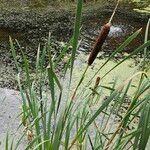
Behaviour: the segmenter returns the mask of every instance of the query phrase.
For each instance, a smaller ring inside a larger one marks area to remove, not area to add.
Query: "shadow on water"
[[[4,28],[0,28],[0,42],[9,41],[9,36],[10,36],[15,39],[20,39],[21,37],[21,33],[17,32],[15,32],[11,30]]]

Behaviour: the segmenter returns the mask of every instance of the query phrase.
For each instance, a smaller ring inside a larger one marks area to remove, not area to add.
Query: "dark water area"
[[[9,40],[9,36],[10,36],[15,39],[21,39],[21,33],[19,32],[13,31],[6,28],[0,28],[0,42],[6,42],[4,41],[8,42]]]
[[[141,32],[138,36],[129,46],[125,48],[124,52],[128,52],[129,53],[131,52],[137,47],[143,43],[144,39],[145,30],[147,22],[145,21],[134,19],[132,17],[130,18],[125,17],[119,14],[117,16],[116,14],[112,21],[112,24],[109,35],[101,51],[107,53],[105,54],[109,54],[113,52],[121,43],[136,31],[141,28],[143,28]],[[84,20],[82,24],[81,36],[80,36],[82,41],[79,49],[80,51],[89,52],[99,33],[103,25],[109,21],[110,16],[109,12],[108,14],[106,13],[107,14],[103,14],[100,16],[94,16]],[[9,28],[0,28],[0,45],[6,46],[5,45],[4,43],[8,43],[9,36],[10,36],[14,39],[16,39],[22,43],[24,43],[23,47],[24,46],[34,45],[32,44],[38,45],[38,43],[33,42],[35,41],[39,42],[45,39],[47,39],[46,35],[48,35],[48,29],[47,31],[41,27],[39,30],[35,28],[35,32],[31,27],[31,30],[26,28],[27,32],[23,30],[24,31],[15,31]],[[65,41],[67,34],[67,37],[71,37],[71,33],[67,28],[63,29],[63,24],[61,28],[56,29],[56,39],[58,39],[58,41]]]
[[[106,42],[105,42],[101,51],[102,51],[108,54],[112,53],[115,49],[131,35],[136,31],[141,28],[143,29],[136,39],[134,39],[132,43],[127,47],[124,50],[124,52],[128,52],[129,53],[131,52],[140,45],[144,42],[144,37],[146,26],[146,24],[148,23],[136,20],[135,20],[132,18],[125,18],[120,15],[116,15],[118,16],[115,16],[112,22],[112,25],[108,36]],[[83,51],[87,52],[90,51],[93,44],[100,31],[102,26],[106,23],[108,22],[110,16],[104,16],[97,18],[93,18],[89,20],[85,20],[84,23],[82,30],[82,41],[80,50]]]

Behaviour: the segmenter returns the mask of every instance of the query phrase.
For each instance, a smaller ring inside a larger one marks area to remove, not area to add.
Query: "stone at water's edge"
[[[13,137],[15,137],[14,144],[16,143],[18,138],[23,134],[23,130],[20,128],[18,131],[17,129],[20,123],[20,118],[18,116],[21,112],[20,105],[21,107],[21,99],[19,97],[19,92],[13,90],[5,89],[0,88],[0,150],[1,150],[5,149],[5,141],[7,133],[8,131],[9,137],[9,146],[11,145],[11,141]],[[18,149],[23,149],[25,142],[25,141],[19,145]]]

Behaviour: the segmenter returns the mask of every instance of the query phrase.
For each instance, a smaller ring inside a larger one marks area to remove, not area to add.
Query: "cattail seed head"
[[[100,82],[100,78],[99,75],[96,79],[95,86],[95,88],[98,87],[98,86]]]
[[[112,24],[108,23],[106,24],[102,27],[101,31],[98,36],[96,41],[91,51],[88,61],[88,65],[91,65],[97,56],[98,52],[101,50],[102,46],[106,39],[109,33],[111,25]]]

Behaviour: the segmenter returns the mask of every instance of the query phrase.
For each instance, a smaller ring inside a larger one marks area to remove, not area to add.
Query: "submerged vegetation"
[[[29,142],[25,149],[53,150],[64,149],[66,150],[75,149],[85,150],[83,149],[102,150],[114,149],[119,150],[127,149],[140,150],[146,148],[150,135],[150,81],[147,68],[150,43],[148,39],[148,34],[150,21],[149,19],[145,33],[145,40],[143,44],[134,50],[122,59],[115,65],[103,74],[101,74],[101,70],[106,66],[117,53],[123,52],[125,48],[140,34],[141,29],[138,30],[126,39],[125,40],[107,59],[103,64],[99,64],[99,68],[88,82],[84,80],[88,73],[87,71],[95,60],[98,52],[108,35],[109,29],[103,28],[101,29],[107,31],[100,34],[97,42],[92,50],[85,69],[75,89],[72,89],[74,74],[73,70],[76,53],[80,43],[79,39],[81,24],[83,0],[78,0],[77,5],[76,17],[74,25],[74,30],[73,35],[69,42],[65,45],[60,54],[55,60],[51,50],[51,34],[49,34],[48,40],[44,47],[39,46],[37,52],[35,67],[35,75],[31,76],[29,62],[26,55],[17,41],[16,42],[22,53],[23,63],[23,68],[20,68],[17,61],[16,54],[16,49],[10,36],[9,40],[12,53],[17,70],[17,76],[18,84],[22,100],[22,111],[19,116],[21,116],[21,122],[20,126],[25,126],[24,133],[17,143],[14,143],[14,140],[9,141],[9,133],[6,138],[6,150],[16,150],[23,139],[25,135]],[[140,52],[144,54],[140,64],[139,70],[132,74],[124,81],[118,85],[118,81],[112,79],[110,85],[102,85],[101,82],[106,79],[107,74],[108,75],[121,64]],[[68,53],[68,50],[70,54],[64,65],[63,76],[60,78],[56,71],[58,65]],[[24,70],[25,74],[26,80],[22,85],[21,80],[21,74]],[[66,81],[66,74],[70,77]]]

